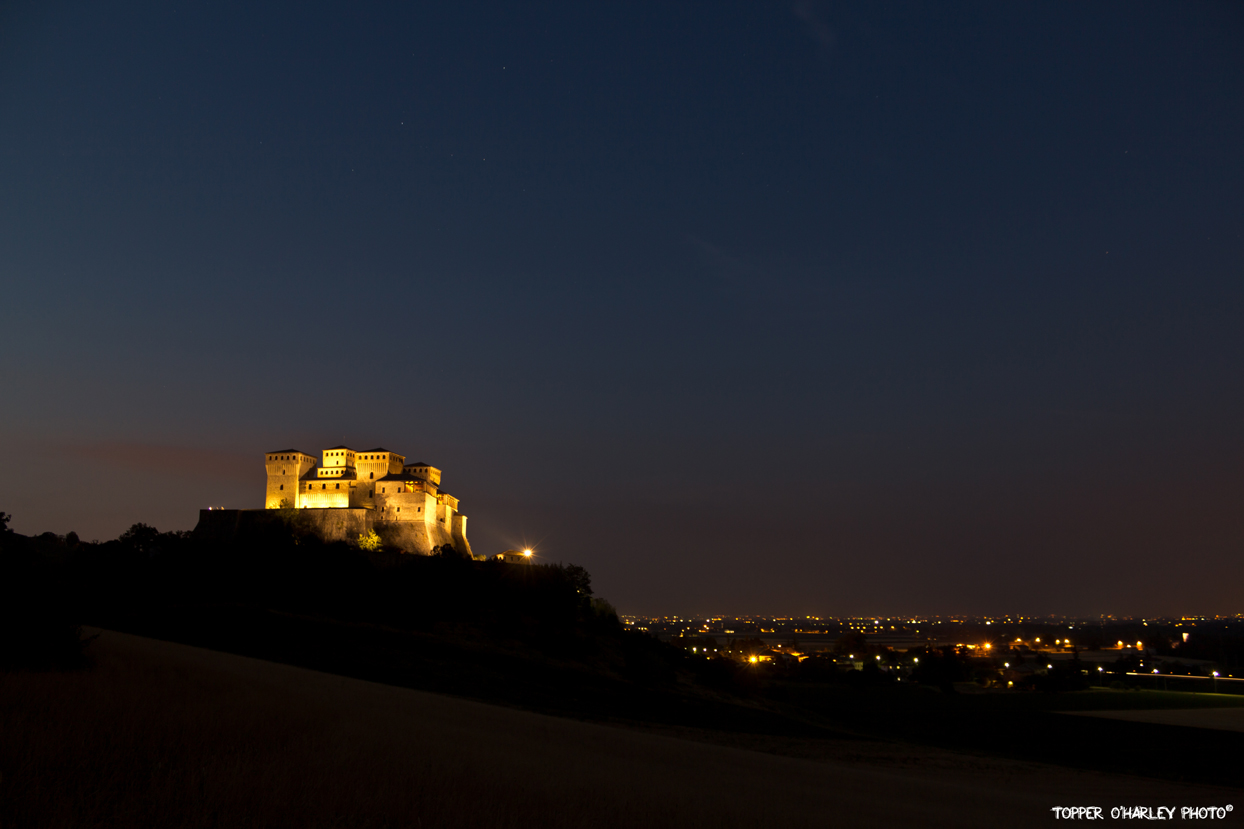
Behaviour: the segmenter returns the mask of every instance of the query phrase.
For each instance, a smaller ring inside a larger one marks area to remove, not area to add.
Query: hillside
[[[814,761],[557,718],[106,631],[89,646],[92,669],[68,673],[17,672],[5,676],[0,704],[5,738],[0,744],[0,812],[5,826],[88,827],[117,825],[322,827],[437,826],[573,827],[950,826],[1047,825],[1052,804],[1197,804],[1233,802],[1233,791],[964,756],[891,744],[838,745],[837,754]]]

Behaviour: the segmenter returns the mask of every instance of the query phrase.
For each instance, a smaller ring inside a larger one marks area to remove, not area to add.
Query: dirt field
[[[0,677],[0,827],[156,826],[161,827],[581,827],[1022,826],[1051,824],[1050,806],[1092,805],[1237,805],[1224,826],[1241,825],[1244,793],[959,755],[880,742],[852,741],[822,746],[810,760],[708,742],[560,719],[105,631],[91,647],[95,668],[79,673],[18,673]],[[799,754],[799,746],[751,745]]]

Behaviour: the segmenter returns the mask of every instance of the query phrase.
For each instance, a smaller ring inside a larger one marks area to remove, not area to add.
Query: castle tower
[[[323,451],[320,465],[300,483],[300,496],[298,504],[299,508],[346,508],[356,506],[357,486],[356,452],[345,446],[336,446]]]
[[[438,492],[441,481],[442,471],[423,462],[418,462],[411,464],[405,464],[403,470],[410,475],[424,481],[428,484],[429,491],[434,494]]]
[[[388,475],[402,473],[405,457],[381,448],[357,452],[356,465],[358,472],[358,479],[361,483],[370,482],[383,478]]]
[[[267,488],[264,506],[268,509],[291,508],[299,506],[299,480],[316,466],[316,459],[312,456],[295,449],[285,449],[266,453],[265,462],[267,473]]]

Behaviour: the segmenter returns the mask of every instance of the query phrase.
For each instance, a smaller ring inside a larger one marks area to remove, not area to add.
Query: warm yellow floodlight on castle
[[[300,522],[312,527],[326,540],[354,541],[359,535],[375,531],[385,545],[416,553],[428,554],[438,547],[451,546],[461,554],[472,554],[466,538],[466,517],[459,512],[459,500],[440,489],[442,471],[423,462],[407,463],[404,456],[382,448],[358,451],[342,445],[323,450],[320,459],[292,448],[266,453],[267,484],[265,506],[267,510],[295,510]]]

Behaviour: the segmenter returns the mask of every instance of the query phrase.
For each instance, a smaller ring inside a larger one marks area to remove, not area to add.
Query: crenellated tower
[[[277,509],[285,507],[297,507],[299,503],[299,483],[316,465],[316,459],[312,456],[294,449],[286,449],[267,453],[265,459],[267,474],[267,485],[265,503],[266,509]]]

